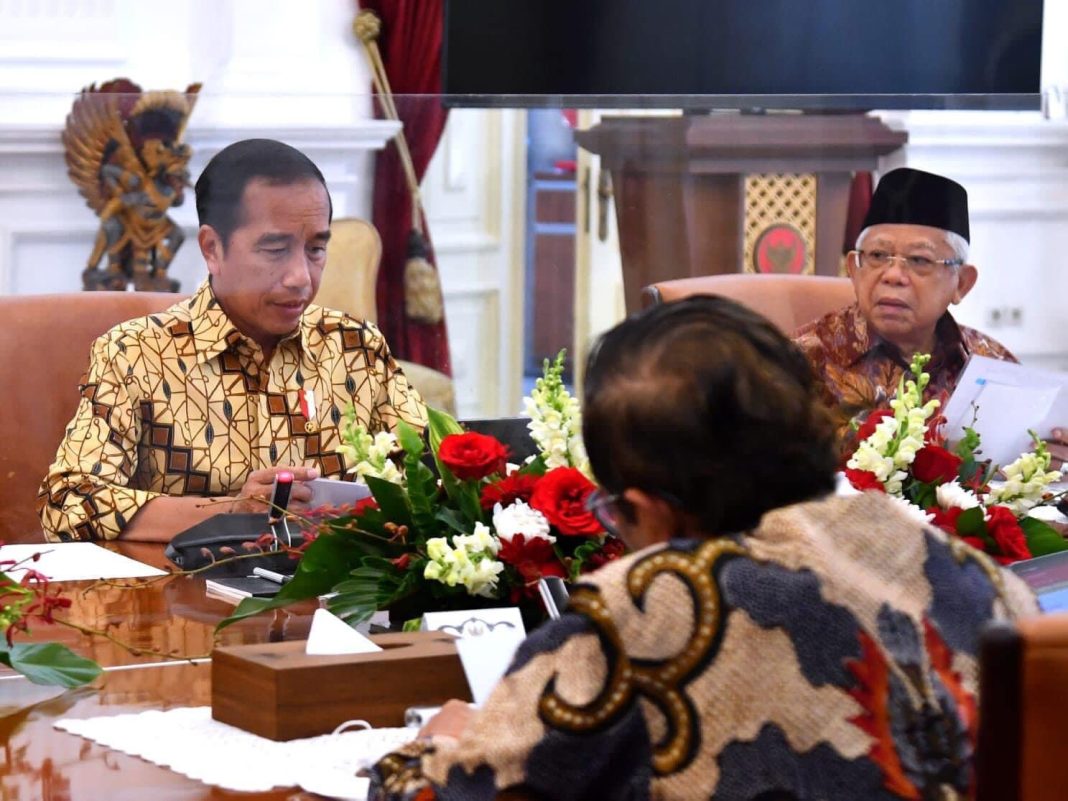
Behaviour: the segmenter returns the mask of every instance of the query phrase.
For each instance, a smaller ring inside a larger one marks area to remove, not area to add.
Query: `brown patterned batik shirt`
[[[979,631],[989,621],[1036,613],[1036,602],[1022,581],[964,543],[915,521],[883,494],[867,493],[781,508],[764,516],[758,529],[732,538],[686,539],[643,550],[601,568],[573,590],[567,613],[535,630],[521,646],[508,672],[458,740],[414,743],[382,759],[372,771],[370,799],[381,801],[490,801],[504,797],[558,801],[753,801],[757,799],[828,801],[962,800],[973,797],[977,724]]]
[[[236,494],[251,470],[276,465],[314,466],[325,476],[340,477],[349,466],[338,452],[340,419],[347,406],[354,403],[359,420],[371,431],[391,429],[400,419],[422,428],[426,419],[422,401],[397,365],[377,327],[336,311],[309,305],[297,331],[280,342],[266,365],[260,347],[237,330],[205,282],[194,295],[163,312],[120,324],[94,342],[79,406],[41,488],[38,503],[46,536],[54,540],[115,538],[143,505],[160,494],[214,496]],[[316,413],[310,421],[301,411],[299,392],[311,390]]]
[[[795,335],[795,341],[805,354],[822,385],[821,390],[824,401],[832,411],[844,453],[852,448],[852,421],[860,422],[872,409],[885,407],[896,391],[901,376],[908,368],[909,355],[905,356],[894,346],[869,330],[867,321],[857,305],[853,304],[823,317],[801,328]],[[959,325],[947,311],[937,324],[935,352],[927,366],[931,379],[926,391],[926,398],[946,396],[951,393],[970,353],[1015,362],[1015,356],[997,341],[974,329]]]

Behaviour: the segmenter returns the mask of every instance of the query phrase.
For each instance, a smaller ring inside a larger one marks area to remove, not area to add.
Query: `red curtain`
[[[862,230],[862,226],[870,205],[873,189],[873,177],[870,171],[862,171],[854,174],[851,184],[848,202],[848,207],[842,252],[847,253],[854,249],[856,241]]]
[[[442,134],[448,113],[441,103],[441,55],[443,32],[443,0],[361,0],[360,6],[376,12],[382,22],[378,45],[410,150],[417,178],[421,181]],[[411,201],[396,144],[391,142],[376,158],[373,204],[373,222],[383,238],[383,256],[377,284],[378,322],[394,355],[452,375],[445,320],[432,324],[411,320],[405,315],[404,272],[412,220]],[[432,244],[424,221],[424,229],[428,250],[426,258],[437,269]],[[381,107],[376,104],[376,115],[382,116]]]

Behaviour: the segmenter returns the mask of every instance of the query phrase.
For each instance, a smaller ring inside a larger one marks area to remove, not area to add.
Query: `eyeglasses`
[[[881,272],[885,270],[896,260],[900,260],[904,268],[909,272],[920,277],[929,277],[940,267],[959,267],[964,263],[962,259],[935,259],[922,255],[903,255],[893,254],[883,250],[876,249],[871,251],[857,250],[853,251],[857,256],[857,260],[860,267],[874,272]]]
[[[630,503],[620,494],[611,494],[597,488],[587,498],[585,505],[608,534],[621,539],[620,529],[628,518],[626,510]],[[680,510],[684,508],[683,502],[669,492],[658,490],[650,490],[651,493],[661,498]]]
[[[588,511],[592,513],[595,518],[608,534],[618,538],[620,536],[619,530],[624,514],[621,507],[625,502],[621,494],[609,494],[597,488],[588,496],[585,504]]]

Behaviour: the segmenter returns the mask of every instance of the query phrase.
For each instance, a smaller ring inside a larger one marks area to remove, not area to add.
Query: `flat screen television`
[[[446,0],[443,58],[443,88],[449,104],[459,106],[510,106],[649,107],[850,109],[967,108],[1039,109],[1043,0]]]

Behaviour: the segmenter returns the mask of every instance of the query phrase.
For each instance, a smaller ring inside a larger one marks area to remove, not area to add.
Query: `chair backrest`
[[[1026,619],[1013,623],[994,623],[983,632],[980,651],[980,724],[977,754],[977,801],[1062,801],[1068,789],[1068,760],[1062,738],[1068,719],[1068,614],[1053,614]]]
[[[339,310],[357,318],[373,322],[377,321],[376,304],[376,282],[382,251],[381,238],[376,228],[366,220],[355,218],[340,218],[331,223],[331,236],[327,251],[327,263],[315,301],[318,305]]]
[[[120,322],[164,310],[180,300],[181,296],[165,293],[111,292],[85,292],[67,294],[0,297],[0,318],[5,322],[4,347],[0,349],[0,381],[5,397],[0,426],[0,539],[13,542],[38,540],[41,536],[38,517],[34,510],[37,491],[79,401],[78,384],[87,369],[91,344],[96,338]]]
[[[670,302],[699,294],[717,295],[729,298],[765,316],[787,335],[791,335],[800,327],[832,311],[852,303],[856,299],[850,279],[827,276],[752,274],[739,273],[692,277],[662,282],[646,287],[643,291],[643,299],[647,305]]]

